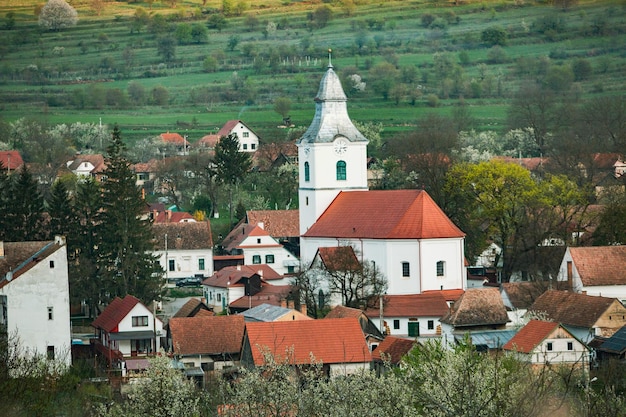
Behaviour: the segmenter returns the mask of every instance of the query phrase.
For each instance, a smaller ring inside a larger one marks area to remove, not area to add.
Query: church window
[[[445,261],[438,261],[436,265],[436,273],[438,277],[444,276],[445,274]]]
[[[346,180],[347,175],[346,174],[346,162],[344,161],[338,161],[336,165],[336,179],[339,180]]]
[[[308,162],[305,162],[304,165],[304,171],[305,181],[310,181],[310,167]]]
[[[402,276],[405,277],[409,277],[410,275],[410,270],[409,263],[407,262],[402,262]]]

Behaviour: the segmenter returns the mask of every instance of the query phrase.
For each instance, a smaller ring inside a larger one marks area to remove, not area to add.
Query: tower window
[[[336,179],[339,180],[346,180],[347,175],[346,174],[346,162],[344,161],[338,161],[336,165]]]
[[[410,275],[410,270],[409,263],[407,262],[402,262],[402,276],[405,277],[409,277]]]
[[[310,167],[308,162],[305,162],[304,165],[304,173],[305,181],[310,181]]]
[[[441,277],[445,275],[445,262],[443,261],[438,261],[436,265],[436,275],[439,277]]]

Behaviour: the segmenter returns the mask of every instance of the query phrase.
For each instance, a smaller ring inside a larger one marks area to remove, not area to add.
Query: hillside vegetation
[[[283,117],[273,108],[276,98],[288,97],[288,114],[295,126],[308,126],[314,112],[313,99],[332,48],[332,61],[350,98],[349,111],[354,121],[382,123],[385,137],[416,127],[416,120],[427,112],[451,113],[464,104],[479,130],[507,131],[507,108],[523,79],[542,80],[547,87],[570,95],[573,101],[600,95],[622,94],[625,90],[626,47],[626,7],[619,1],[539,2],[523,1],[471,1],[459,2],[415,0],[382,2],[365,0],[328,2],[207,0],[137,1],[72,0],[79,18],[77,26],[56,31],[40,29],[35,14],[39,0],[19,0],[0,3],[0,114],[5,122],[28,116],[47,123],[98,122],[119,124],[126,140],[132,141],[167,131],[185,131],[192,142],[209,133],[214,133],[226,120],[240,118],[254,128],[266,142],[285,140],[285,131],[277,128]]]

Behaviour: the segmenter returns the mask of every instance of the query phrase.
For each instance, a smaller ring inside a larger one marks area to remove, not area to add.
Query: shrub
[[[507,41],[507,33],[502,27],[496,26],[483,30],[481,34],[481,41],[489,46],[493,46],[498,45],[502,46],[506,45]]]
[[[431,107],[438,107],[439,103],[439,99],[437,95],[435,94],[430,94],[426,96],[426,101],[428,106]]]
[[[583,58],[580,58],[575,60],[572,64],[572,70],[574,74],[574,81],[580,81],[585,80],[589,78],[593,72],[592,67],[589,61]]]

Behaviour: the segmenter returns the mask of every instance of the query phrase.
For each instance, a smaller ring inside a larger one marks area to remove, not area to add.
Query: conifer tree
[[[162,296],[162,270],[152,253],[154,249],[154,241],[150,221],[142,219],[144,204],[139,188],[135,185],[135,176],[130,168],[130,164],[124,155],[125,148],[119,128],[115,126],[112,135],[112,140],[107,150],[106,169],[102,192],[102,206],[99,253],[100,275],[104,278],[103,286],[107,289],[106,293],[110,298],[132,294],[148,304]]]
[[[217,180],[221,183],[229,186],[230,223],[232,224],[233,205],[232,200],[232,188],[237,186],[248,172],[253,164],[250,155],[246,152],[239,152],[239,141],[236,133],[221,137],[215,148],[215,168]]]
[[[77,230],[76,218],[69,193],[63,181],[58,180],[51,186],[50,194],[46,202],[47,209],[50,220],[48,230],[50,239],[57,235],[65,236],[68,243],[76,239],[75,235],[78,231]]]
[[[7,241],[13,241],[17,242],[38,240],[44,237],[42,231],[44,201],[31,174],[24,164],[19,173],[15,173],[6,180],[8,186],[2,187],[7,189],[6,211],[4,215],[5,226],[2,231],[2,235],[0,239]]]

